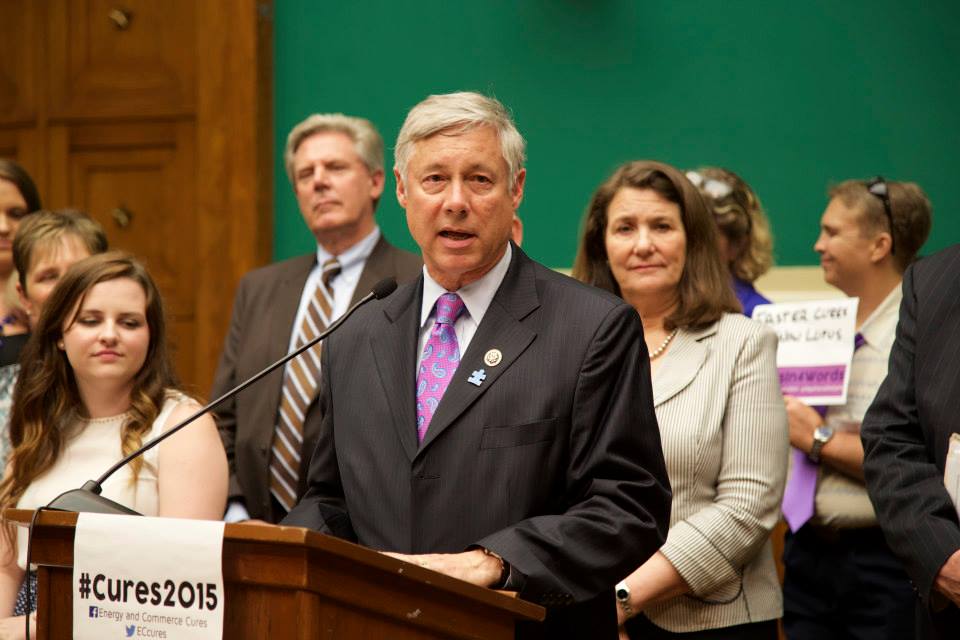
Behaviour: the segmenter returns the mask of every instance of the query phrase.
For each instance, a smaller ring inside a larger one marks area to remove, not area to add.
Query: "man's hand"
[[[813,445],[813,433],[824,422],[818,412],[800,400],[788,395],[784,395],[784,401],[789,423],[789,429],[790,445],[804,452],[809,453]]]
[[[469,551],[451,554],[432,554],[410,555],[391,552],[383,552],[384,554],[406,562],[420,566],[481,587],[489,587],[500,580],[502,565],[496,557],[485,553],[480,549],[474,549]]]
[[[945,595],[955,605],[960,606],[960,550],[956,550],[948,559],[941,568],[936,577],[934,585],[936,589]]]

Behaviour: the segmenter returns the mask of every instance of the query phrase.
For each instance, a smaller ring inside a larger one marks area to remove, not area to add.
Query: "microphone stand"
[[[255,383],[270,373],[316,345],[345,322],[356,309],[374,299],[381,299],[391,294],[397,287],[395,279],[387,278],[377,283],[369,293],[356,303],[319,335],[201,408],[196,412],[162,434],[151,440],[115,464],[96,480],[89,480],[81,488],[69,490],[56,497],[44,508],[63,511],[86,512],[125,515],[142,515],[134,510],[101,496],[103,482],[132,460],[160,443],[226,400]]]

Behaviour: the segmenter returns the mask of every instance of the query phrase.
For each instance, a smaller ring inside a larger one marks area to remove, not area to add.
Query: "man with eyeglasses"
[[[857,332],[846,405],[815,409],[792,397],[785,397],[792,446],[807,456],[796,454],[784,498],[784,513],[790,528],[784,549],[784,627],[789,640],[845,638],[849,637],[900,640],[914,637],[914,592],[900,562],[886,544],[864,484],[860,424],[884,377],[897,323],[903,273],[927,238],[931,225],[931,205],[918,185],[877,179],[866,181],[845,181],[832,188],[814,249],[820,256],[825,281],[859,300],[856,322]]]

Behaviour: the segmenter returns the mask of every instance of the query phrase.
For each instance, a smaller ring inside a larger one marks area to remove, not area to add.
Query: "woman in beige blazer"
[[[670,529],[665,546],[616,586],[622,638],[777,638],[776,621],[782,614],[782,599],[768,536],[778,519],[786,471],[788,431],[776,367],[776,336],[771,330],[738,314],[739,308],[717,248],[716,227],[699,193],[681,172],[663,163],[643,161],[624,164],[597,190],[590,203],[574,271],[575,277],[620,295],[637,309],[642,320],[652,368],[654,401],[673,494]]]

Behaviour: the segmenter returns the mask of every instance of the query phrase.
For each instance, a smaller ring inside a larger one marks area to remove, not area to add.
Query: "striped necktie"
[[[317,394],[320,380],[320,357],[321,343],[289,362],[285,370],[276,428],[274,434],[270,467],[270,483],[271,493],[288,512],[298,500],[298,488],[303,445],[303,427],[307,410]],[[334,291],[330,283],[342,270],[337,258],[330,258],[323,263],[321,279],[307,307],[296,338],[295,348],[299,348],[320,334],[333,320]]]

